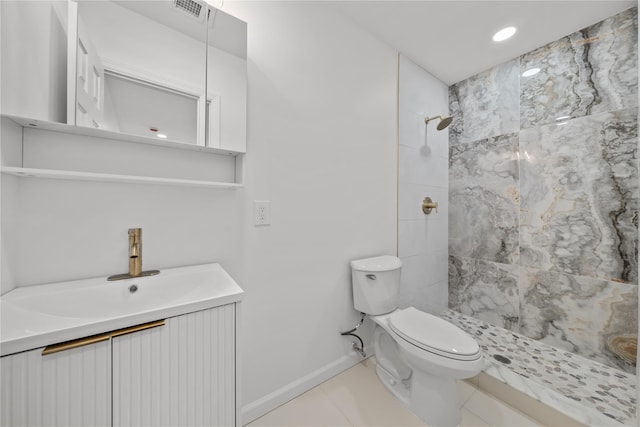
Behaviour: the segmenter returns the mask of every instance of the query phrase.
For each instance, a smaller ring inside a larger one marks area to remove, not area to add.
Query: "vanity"
[[[238,393],[237,328],[243,291],[218,263],[163,269],[158,275],[107,282],[107,276],[63,282],[47,279],[24,283],[7,273],[24,239],[10,232],[21,211],[13,209],[27,187],[48,187],[54,179],[63,197],[81,197],[96,188],[106,194],[134,194],[158,193],[158,186],[183,186],[206,190],[234,190],[242,187],[246,146],[246,71],[247,24],[200,0],[4,0],[0,2],[1,93],[0,98],[1,164],[3,197],[3,285],[12,284],[0,298],[0,337],[1,399],[0,426],[100,426],[141,425],[164,426],[195,425],[218,426],[241,425]],[[128,208],[124,205],[95,205],[93,212],[121,211]],[[181,189],[172,189],[167,204],[180,203]],[[84,231],[102,227],[81,216]],[[72,269],[65,277],[86,277],[94,274]],[[116,255],[120,247],[107,243],[103,252]],[[131,205],[131,221],[137,221],[137,198]]]
[[[141,425],[164,426],[241,426],[236,355],[238,344],[236,333],[243,291],[218,263],[161,270],[160,275],[109,282],[105,277],[18,288],[1,297],[0,364],[1,370],[2,426],[122,426]]]

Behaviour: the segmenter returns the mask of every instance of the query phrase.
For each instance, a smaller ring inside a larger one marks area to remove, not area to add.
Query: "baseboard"
[[[347,369],[365,360],[359,355],[354,353],[349,355],[346,355],[335,361],[316,370],[305,376],[290,383],[259,399],[242,406],[242,418],[243,426],[287,402],[322,383]],[[370,349],[366,349],[367,355]]]

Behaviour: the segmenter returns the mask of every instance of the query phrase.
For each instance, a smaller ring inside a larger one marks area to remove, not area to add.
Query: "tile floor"
[[[247,427],[322,426],[332,427],[353,426],[391,426],[395,427],[416,426],[428,426],[414,415],[381,384],[375,373],[375,360],[371,358],[323,383],[284,405],[251,422]],[[541,427],[543,426],[523,414],[479,390],[467,382],[459,382],[462,416],[461,427]]]

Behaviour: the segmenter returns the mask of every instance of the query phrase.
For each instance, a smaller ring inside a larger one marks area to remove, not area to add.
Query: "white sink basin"
[[[18,288],[0,297],[1,310],[0,343],[0,354],[4,355],[116,329],[236,302],[241,299],[243,291],[218,263],[161,270],[160,275],[109,282],[104,277]]]
[[[223,275],[224,271],[188,269],[180,272],[174,270],[164,270],[160,275],[109,282],[104,278],[82,280],[21,288],[7,294],[1,299],[21,309],[56,316],[78,318],[102,318],[126,315],[174,305],[190,301],[211,297],[212,288],[223,289],[228,285],[230,277]]]

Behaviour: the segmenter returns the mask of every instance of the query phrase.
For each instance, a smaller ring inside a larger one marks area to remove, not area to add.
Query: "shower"
[[[442,130],[446,128],[450,125],[452,121],[452,117],[451,116],[445,117],[439,116],[436,116],[432,117],[426,117],[424,122],[428,125],[430,121],[436,119],[440,119],[440,121],[437,126],[438,131]]]

